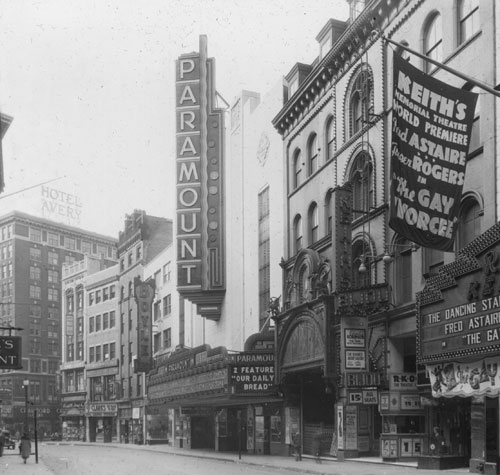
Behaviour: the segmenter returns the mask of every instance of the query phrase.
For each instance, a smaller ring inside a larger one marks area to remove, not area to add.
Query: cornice
[[[274,126],[282,136],[286,136],[296,126],[301,115],[317,98],[326,87],[330,87],[349,70],[354,63],[358,62],[363,53],[381,37],[381,30],[390,18],[390,13],[399,6],[403,0],[377,0],[370,3],[356,20],[351,24],[325,57],[312,71],[300,86],[296,93],[290,98],[272,122]]]

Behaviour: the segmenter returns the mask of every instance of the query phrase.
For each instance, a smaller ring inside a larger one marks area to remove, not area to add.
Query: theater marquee
[[[215,63],[213,58],[207,58],[207,41],[205,36],[200,36],[200,52],[180,56],[176,63],[176,140],[177,154],[176,158],[177,192],[177,255],[178,277],[177,288],[180,294],[197,305],[198,313],[207,318],[219,320],[225,291],[225,256],[223,190],[224,110],[215,108]]]

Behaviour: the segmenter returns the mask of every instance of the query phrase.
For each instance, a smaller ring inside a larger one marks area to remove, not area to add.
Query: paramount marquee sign
[[[219,320],[221,312],[221,306],[225,292],[225,256],[223,190],[223,155],[224,111],[215,107],[214,59],[207,57],[207,42],[205,36],[200,36],[200,52],[180,56],[176,63],[176,142],[177,154],[176,158],[177,192],[177,255],[178,277],[177,288],[180,294],[197,305],[198,313],[207,318]]]

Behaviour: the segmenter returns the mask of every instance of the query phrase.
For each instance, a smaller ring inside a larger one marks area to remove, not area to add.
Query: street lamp
[[[24,380],[23,383],[24,388],[25,392],[25,422],[24,433],[28,434],[29,429],[28,410],[28,396],[29,380]]]

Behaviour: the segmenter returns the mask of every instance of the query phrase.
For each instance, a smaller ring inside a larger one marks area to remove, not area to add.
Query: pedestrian
[[[2,457],[5,443],[5,436],[3,431],[1,429],[0,432],[0,457]]]
[[[20,452],[25,464],[31,453],[31,442],[28,434],[23,432],[23,436],[21,438],[20,448]]]

